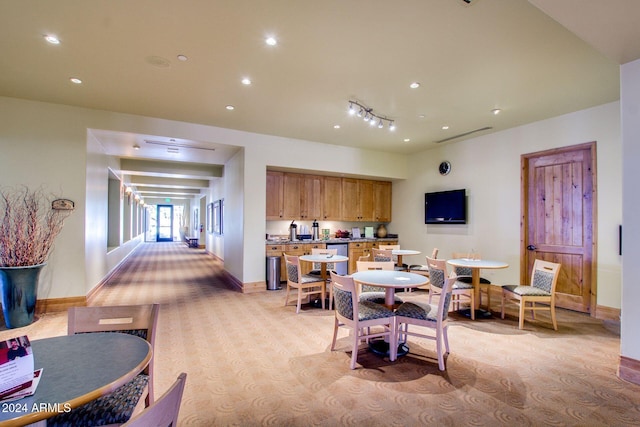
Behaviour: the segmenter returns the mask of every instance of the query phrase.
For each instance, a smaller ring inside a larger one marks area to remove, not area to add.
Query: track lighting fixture
[[[361,118],[371,126],[376,126],[381,129],[385,127],[386,122],[390,131],[394,131],[396,128],[394,121],[390,119],[385,116],[379,115],[374,113],[372,108],[367,107],[363,105],[356,101],[349,100],[349,106],[348,111],[349,115],[355,115]]]

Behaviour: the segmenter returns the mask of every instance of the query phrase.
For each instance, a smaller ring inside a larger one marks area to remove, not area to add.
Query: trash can
[[[267,290],[277,290],[281,289],[280,282],[281,277],[280,264],[281,261],[279,256],[268,256],[266,259],[266,282]]]

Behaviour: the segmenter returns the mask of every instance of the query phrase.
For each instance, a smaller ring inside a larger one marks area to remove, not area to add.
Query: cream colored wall
[[[640,277],[640,265],[637,261],[640,257],[640,221],[638,221],[638,212],[640,212],[640,169],[638,165],[640,154],[640,59],[621,66],[621,101],[623,160],[623,256],[626,261],[623,266],[621,346],[621,355],[636,360],[640,360],[640,341],[637,328],[640,323],[640,311],[637,304],[640,299],[640,286],[638,286],[638,277]]]
[[[476,249],[484,257],[509,262],[510,268],[503,270],[487,270],[482,273],[496,283],[517,283],[519,279],[520,235],[520,156],[526,153],[589,142],[597,141],[598,218],[596,239],[598,243],[597,260],[598,305],[620,308],[621,258],[618,254],[618,226],[621,222],[622,205],[621,178],[621,152],[619,103],[615,102],[586,110],[453,144],[447,144],[409,157],[410,177],[405,181],[397,181],[393,187],[393,221],[390,227],[399,233],[401,246],[419,250],[428,255],[434,246],[440,248],[440,257],[450,257],[452,251]],[[469,222],[465,225],[424,225],[424,192],[467,188]],[[438,174],[438,164],[444,160],[452,161],[452,172],[445,177]],[[424,257],[415,257],[408,262],[424,263]]]

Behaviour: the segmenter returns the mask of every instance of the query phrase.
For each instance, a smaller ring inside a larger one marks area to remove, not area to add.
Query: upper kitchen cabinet
[[[338,221],[342,220],[342,179],[339,177],[324,176],[323,178],[322,189],[322,214],[321,218],[324,220],[329,220]]]
[[[301,219],[301,200],[300,196],[303,188],[303,179],[304,175],[297,174],[285,173],[284,176],[283,192],[284,190],[283,219]]]
[[[284,174],[281,172],[267,171],[266,178],[267,183],[266,186],[266,220],[277,220],[284,219]]]
[[[374,181],[374,205],[375,222],[391,222],[392,216],[391,201],[392,183],[385,181]]]
[[[306,220],[322,219],[322,189],[323,177],[315,175],[302,175],[302,181],[300,197],[300,218]]]
[[[346,221],[374,221],[374,181],[346,178],[342,178],[342,218]]]

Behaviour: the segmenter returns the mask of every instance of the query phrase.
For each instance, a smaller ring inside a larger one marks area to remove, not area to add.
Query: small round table
[[[327,280],[327,264],[330,263],[345,262],[349,260],[348,256],[339,255],[313,254],[308,255],[303,255],[299,257],[299,260],[307,262],[316,263],[321,263],[321,275],[322,279]]]
[[[510,265],[504,262],[490,260],[463,258],[458,259],[452,259],[447,261],[447,263],[455,267],[464,267],[471,268],[472,274],[472,283],[474,295],[474,301],[475,319],[491,317],[491,312],[479,309],[480,297],[479,299],[480,291],[480,269],[501,269],[506,268]]]

